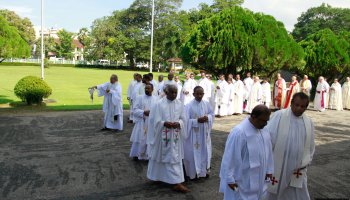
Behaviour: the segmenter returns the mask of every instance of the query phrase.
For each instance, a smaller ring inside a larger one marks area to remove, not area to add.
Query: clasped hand
[[[204,117],[200,117],[196,120],[200,123],[204,123],[208,122],[208,116],[202,116]]]
[[[149,116],[150,112],[150,110],[145,110],[144,113],[145,116]]]
[[[164,126],[167,128],[171,128],[169,129],[174,128],[172,129],[180,128],[180,123],[178,122],[164,122]]]

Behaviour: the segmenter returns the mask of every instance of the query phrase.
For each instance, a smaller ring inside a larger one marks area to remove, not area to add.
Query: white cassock
[[[147,137],[147,144],[150,149],[150,155],[147,174],[148,179],[155,181],[161,181],[170,184],[176,184],[184,182],[184,176],[182,160],[184,157],[183,143],[187,136],[185,110],[184,112],[184,107],[181,101],[176,99],[172,101],[169,100],[165,97],[156,102],[152,108],[151,107],[149,122]],[[179,122],[181,127],[180,129],[170,129],[165,127],[163,123],[167,121],[170,122]]]
[[[130,153],[130,157],[138,157],[138,159],[143,160],[147,160],[148,158],[147,146],[146,144],[148,125],[149,117],[144,115],[144,111],[150,110],[152,105],[157,101],[158,97],[154,96],[143,95],[138,97],[134,103],[134,121],[135,125],[134,125],[130,139],[132,143],[132,145]]]
[[[204,91],[203,101],[204,100],[205,100],[209,102],[211,102],[210,99],[211,101],[212,89],[212,85],[210,80],[206,78],[198,80],[200,81],[198,85],[202,87]],[[213,106],[212,108],[214,108]]]
[[[189,79],[184,82],[184,83],[181,94],[181,99],[185,106],[193,100],[194,98],[193,94],[194,90],[194,89],[197,85],[196,81],[192,79]]]
[[[255,82],[257,83],[254,83],[250,91],[250,93],[248,97],[247,105],[245,111],[249,113],[251,113],[255,106],[261,104],[262,94],[262,88],[260,82]]]
[[[242,114],[243,112],[244,93],[245,88],[244,83],[240,80],[239,80],[234,83],[234,95],[235,95],[233,99],[233,113],[236,114]]]
[[[228,83],[225,80],[221,81],[216,85],[220,87],[220,89],[216,89],[215,100],[215,115],[226,116],[228,112],[227,107],[229,99],[229,90]]]
[[[327,85],[326,86],[325,82],[318,82],[316,89],[316,91],[314,101],[314,109],[320,111],[325,111],[326,105],[326,99],[328,95],[326,95],[326,94],[328,90]]]
[[[346,109],[350,109],[350,82],[345,82],[342,87],[342,92],[343,104],[343,108]]]
[[[262,103],[269,108],[270,107],[271,99],[271,87],[269,83],[267,81],[265,84],[265,82],[261,84],[262,88]]]
[[[301,89],[302,87],[301,91],[309,96],[310,96],[310,92],[312,88],[312,84],[310,80],[309,79],[307,80],[301,80],[300,85]]]
[[[311,119],[304,114],[302,116],[298,117],[293,114],[290,108],[275,112],[269,121],[267,127],[270,133],[274,155],[274,175],[273,175],[278,182],[273,185],[269,184],[267,199],[270,200],[308,200],[310,199],[307,187],[307,178],[306,174],[307,170],[307,166],[311,163],[315,148],[314,137],[314,127]],[[298,174],[298,169],[300,169]]]
[[[327,89],[325,95],[325,108],[328,108],[329,106],[329,96],[330,98],[329,94],[330,86],[328,82],[326,81],[324,81],[325,84]]]
[[[249,77],[248,77],[246,78],[245,78],[243,82],[245,86],[245,97],[244,95],[245,100],[248,100],[250,93],[252,87],[254,83],[253,79]]]
[[[212,153],[211,136],[211,131],[214,119],[214,114],[208,101],[203,101],[203,100],[199,102],[194,99],[185,108],[186,112],[188,137],[185,141],[184,146],[184,164],[186,172],[186,175],[192,179],[202,177],[206,177],[208,171],[210,170]],[[204,123],[198,123],[198,117],[208,116],[208,122]]]
[[[157,96],[158,96],[158,85],[157,81],[154,80],[154,79],[150,82],[153,86],[153,91],[152,95]]]
[[[163,82],[159,82],[157,86],[158,86],[157,89],[157,95],[160,96],[161,96],[163,92],[164,84],[165,81],[161,81]]]
[[[143,95],[144,93],[144,83],[140,82],[136,82],[133,88],[132,96],[132,100],[135,101],[136,101],[137,97]]]
[[[330,92],[330,98],[329,107],[330,109],[334,109],[340,111],[338,110],[343,110],[342,95],[342,88],[340,84],[341,83],[334,83],[331,85]]]
[[[246,119],[234,128],[232,130],[227,139],[224,154],[222,160],[220,174],[220,192],[224,192],[224,200],[259,200],[266,194],[267,185],[265,178],[266,174],[273,174],[273,157],[271,143],[271,139],[267,129],[256,129],[251,123],[247,117]],[[238,191],[233,190],[227,185],[235,183],[238,185]]]
[[[104,114],[105,112],[104,119],[104,126],[107,128],[112,129],[123,130],[123,115],[122,94],[122,89],[121,85],[117,82],[113,84],[109,82],[105,83],[97,86],[98,96],[104,96],[103,109]],[[115,116],[118,116],[116,121]],[[110,90],[108,94],[107,90]]]
[[[229,85],[228,83],[228,89],[229,93],[227,109],[227,115],[231,115],[235,113],[233,113],[234,107],[234,100],[235,96],[234,91],[234,83],[230,83]]]
[[[130,107],[130,113],[129,120],[133,120],[133,115],[132,117],[133,109],[133,104],[132,99],[133,89],[134,85],[138,82],[136,80],[132,80],[129,85],[127,90],[127,94],[128,100]]]
[[[181,93],[183,86],[181,81],[177,82],[175,82],[177,87],[177,99],[181,100]]]
[[[209,102],[213,109],[215,106],[215,85],[213,81],[211,80],[209,80],[209,82],[211,86],[211,96]]]

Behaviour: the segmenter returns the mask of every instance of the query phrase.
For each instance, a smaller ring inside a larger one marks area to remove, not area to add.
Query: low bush
[[[15,95],[19,98],[24,102],[25,102],[29,105],[34,104],[38,104],[42,102],[43,98],[47,98],[48,97],[52,94],[52,90],[45,81],[44,81],[38,77],[32,76],[27,76],[18,81],[18,82],[15,86],[14,91]]]

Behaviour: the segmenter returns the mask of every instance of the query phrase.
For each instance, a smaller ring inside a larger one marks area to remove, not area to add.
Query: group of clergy
[[[251,78],[249,72],[243,82],[238,74],[234,80],[233,75],[229,75],[225,81],[225,75],[220,75],[216,85],[211,81],[211,76],[201,72],[201,79],[197,82],[194,78],[194,73],[186,74],[184,85],[174,73],[169,73],[167,82],[161,74],[157,81],[153,80],[153,73],[142,75],[136,73],[128,88],[127,97],[130,104],[130,113],[129,122],[134,124],[130,139],[132,144],[129,156],[137,160],[148,160],[147,176],[150,180],[163,182],[174,185],[174,189],[181,192],[186,192],[190,190],[182,184],[187,176],[191,179],[207,178],[210,172],[212,151],[211,132],[215,115],[220,116],[241,114],[244,110],[251,115],[237,126],[233,128],[227,140],[220,171],[220,191],[224,193],[224,199],[310,199],[307,188],[307,179],[306,172],[314,153],[314,127],[311,119],[304,114],[309,104],[309,97],[312,86],[306,75],[299,85],[294,75],[288,89],[283,78],[278,74],[273,90],[273,105],[280,109],[270,118],[269,106],[271,102],[270,84],[265,79],[261,84],[258,76]],[[109,82],[91,88],[98,90],[98,96],[105,96],[103,108],[105,113],[103,130],[114,129],[122,130],[123,116],[121,93],[121,88],[116,75],[112,75]],[[333,101],[339,102],[339,98],[334,98],[339,94],[331,91],[339,91],[339,87],[334,83],[330,88],[326,86],[324,78],[320,77],[316,91],[315,108],[333,108]],[[344,101],[344,92],[350,96],[350,78],[343,86],[343,102],[349,101],[350,97]],[[329,97],[324,96],[329,93]]]
[[[314,109],[321,112],[325,111],[326,109],[337,110],[350,109],[350,77],[347,77],[343,85],[339,83],[338,79],[334,79],[334,81],[331,86],[323,76],[320,76],[318,79],[314,101]],[[277,74],[277,79],[274,85],[274,89],[273,94],[274,98],[274,106],[280,109],[284,109],[289,107],[291,101],[291,97],[296,93],[300,91],[310,96],[310,92],[312,88],[312,84],[307,75],[304,75],[303,79],[299,83],[296,76],[293,76],[288,88],[286,86],[286,82],[281,76],[281,74]]]

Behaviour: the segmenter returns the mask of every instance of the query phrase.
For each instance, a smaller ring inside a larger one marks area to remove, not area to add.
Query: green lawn
[[[55,100],[57,103],[47,103],[43,110],[83,110],[100,109],[103,101],[103,97],[97,97],[97,93],[93,96],[95,97],[93,105],[89,97],[88,87],[109,81],[110,74],[116,73],[122,86],[124,108],[128,108],[128,103],[126,97],[127,87],[135,71],[113,70],[90,69],[69,67],[51,67],[46,69],[45,70],[45,80],[53,90],[52,95],[48,98]],[[13,89],[18,80],[28,75],[41,76],[41,68],[37,66],[0,66],[0,109],[11,106],[17,108],[26,108],[14,94]],[[156,80],[159,73],[154,73]],[[141,72],[142,74],[147,72]]]

